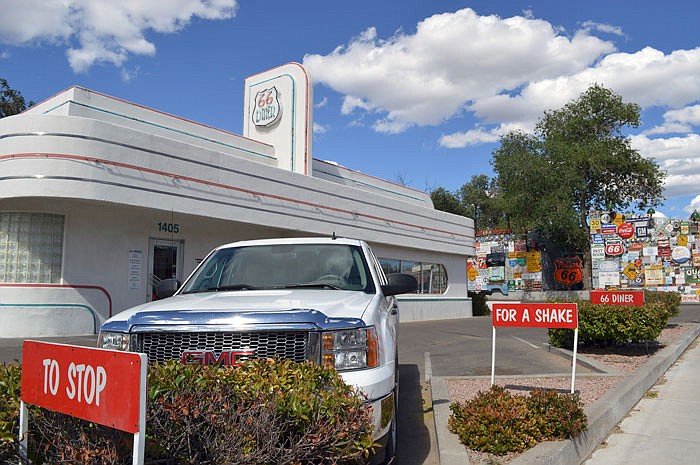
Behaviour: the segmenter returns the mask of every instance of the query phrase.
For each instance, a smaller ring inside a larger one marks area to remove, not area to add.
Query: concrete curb
[[[585,410],[588,420],[588,430],[574,439],[541,443],[512,460],[508,465],[580,465],[609,434],[612,430],[629,412],[644,395],[683,353],[700,334],[700,325],[696,325],[690,331],[663,349],[631,375]],[[451,402],[447,386],[447,378],[433,377],[430,381],[436,434],[441,465],[469,465],[469,459],[465,448],[459,441],[456,435],[448,430],[447,425],[450,414],[449,406]]]

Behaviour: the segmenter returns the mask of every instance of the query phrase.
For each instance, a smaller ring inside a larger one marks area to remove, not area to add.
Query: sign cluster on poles
[[[574,393],[578,335],[578,306],[574,303],[513,303],[503,302],[492,304],[492,357],[491,386],[495,381],[495,361],[496,327],[525,327],[548,328],[563,328],[574,329],[574,340],[572,370],[571,393]]]
[[[26,458],[28,421],[27,403],[134,434],[133,465],[144,464],[146,424],[146,392],[147,358],[144,354],[33,341],[25,341],[23,346],[19,437],[22,455]]]

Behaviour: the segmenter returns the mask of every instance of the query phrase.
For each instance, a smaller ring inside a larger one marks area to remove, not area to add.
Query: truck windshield
[[[343,244],[274,244],[266,245],[222,248],[212,253],[183,286],[181,294],[222,291],[301,288],[347,290],[375,293],[375,289],[361,247]]]

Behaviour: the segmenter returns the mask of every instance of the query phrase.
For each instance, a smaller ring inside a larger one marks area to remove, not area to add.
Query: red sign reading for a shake
[[[140,424],[140,410],[145,403],[145,355],[141,354],[31,341],[25,341],[23,346],[21,392],[21,398],[24,402],[125,431],[133,434],[139,432]]]
[[[554,304],[548,303],[509,303],[494,303],[492,309],[492,314],[493,326],[520,327],[561,328],[567,328],[574,329],[578,327],[577,303],[558,303]]]

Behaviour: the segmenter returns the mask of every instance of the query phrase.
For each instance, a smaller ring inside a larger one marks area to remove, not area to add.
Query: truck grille
[[[139,333],[137,339],[138,351],[147,354],[150,363],[162,362],[173,359],[180,360],[182,352],[189,351],[211,351],[218,355],[222,352],[229,351],[240,351],[253,352],[254,355],[246,358],[271,358],[276,357],[301,362],[314,358],[315,351],[310,342],[310,333],[303,331],[271,331],[267,332],[166,332]]]

